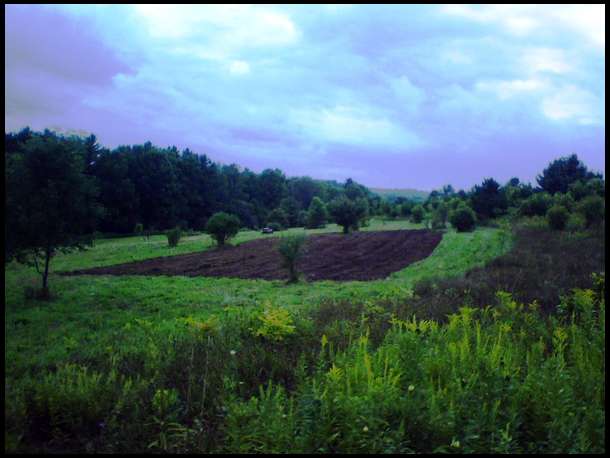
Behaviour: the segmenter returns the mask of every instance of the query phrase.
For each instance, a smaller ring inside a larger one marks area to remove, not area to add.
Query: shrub
[[[279,246],[279,251],[282,257],[282,265],[287,268],[289,273],[289,283],[298,281],[298,273],[296,269],[296,264],[302,255],[302,250],[306,240],[305,234],[296,234],[283,237]]]
[[[605,210],[604,199],[596,195],[592,195],[583,199],[580,203],[578,207],[578,211],[585,217],[587,227],[600,222],[604,219],[605,215]]]
[[[586,220],[585,220],[584,216],[579,213],[571,213],[566,224],[566,230],[571,232],[575,232],[580,231],[585,228],[586,224]]]
[[[181,237],[181,231],[179,227],[170,230],[166,232],[169,247],[172,248],[177,246]]]
[[[284,308],[268,305],[260,316],[259,314],[260,326],[255,332],[255,336],[260,336],[272,341],[281,341],[285,337],[294,333],[295,331],[295,327],[290,313]]]
[[[572,196],[568,193],[556,193],[553,198],[554,205],[563,206],[566,210],[570,211],[574,208],[575,202]]]
[[[544,216],[549,208],[552,204],[552,198],[547,192],[541,192],[534,194],[522,202],[519,211],[522,216]]]
[[[411,219],[413,223],[417,223],[418,224],[422,222],[424,217],[424,208],[419,204],[415,206],[414,206],[411,211]]]
[[[559,205],[555,205],[549,209],[547,213],[547,220],[550,228],[556,230],[563,230],[566,226],[569,217],[569,213],[565,207]]]
[[[431,220],[431,225],[432,229],[438,229],[445,228],[448,216],[448,209],[446,204],[440,201],[432,213]]]
[[[474,230],[476,219],[474,211],[464,204],[460,204],[457,209],[451,212],[449,218],[451,224],[455,227],[458,232],[462,232]]]
[[[227,240],[233,237],[238,233],[240,226],[240,221],[237,216],[223,212],[217,212],[208,221],[206,225],[206,232],[216,241],[219,246],[223,246]]]

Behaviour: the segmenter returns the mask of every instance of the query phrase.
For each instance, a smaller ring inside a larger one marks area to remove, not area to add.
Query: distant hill
[[[373,188],[369,188],[372,192],[381,196],[390,199],[395,199],[398,197],[403,197],[407,198],[411,200],[419,201],[423,201],[429,196],[429,192],[412,189],[395,189]]]

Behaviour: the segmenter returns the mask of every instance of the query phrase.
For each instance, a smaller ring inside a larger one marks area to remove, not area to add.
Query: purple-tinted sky
[[[278,166],[290,176],[304,175],[341,181],[348,177],[372,187],[434,189],[448,183],[466,189],[490,176],[503,183],[513,176],[535,183],[535,177],[551,160],[576,152],[590,169],[605,173],[605,7],[601,5],[483,5],[200,6],[122,5],[105,6],[79,5],[9,5],[5,7],[5,129],[12,132],[27,125],[36,130],[47,128],[95,133],[105,147],[152,141],[155,145],[188,148],[223,163],[233,162],[257,171]]]

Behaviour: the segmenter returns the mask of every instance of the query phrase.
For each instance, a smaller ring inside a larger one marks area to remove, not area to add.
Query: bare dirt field
[[[335,233],[308,236],[303,256],[298,263],[298,269],[307,281],[328,280],[344,281],[380,279],[430,255],[442,238],[442,233],[427,230],[395,230],[391,231],[358,232],[345,235]],[[169,275],[231,277],[250,279],[283,280],[288,278],[287,271],[283,268],[278,248],[280,237],[271,237],[254,240],[235,246],[228,246],[190,254],[162,257],[111,266],[86,269],[63,273],[63,275]]]

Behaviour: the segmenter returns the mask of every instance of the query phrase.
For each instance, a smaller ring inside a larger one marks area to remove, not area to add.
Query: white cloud
[[[561,33],[567,29],[583,36],[596,46],[603,49],[605,45],[605,5],[601,4],[595,5],[492,5],[459,5],[452,4],[440,6],[441,12],[450,15],[457,16],[481,23],[498,23],[511,33],[521,36],[551,31]]]
[[[414,134],[404,129],[383,116],[377,116],[367,113],[364,109],[345,106],[335,106],[334,108],[317,110],[311,109],[304,109],[292,110],[291,119],[293,123],[303,129],[306,135],[312,135],[318,139],[327,142],[331,142],[368,147],[391,146],[400,147],[404,150],[421,145],[421,140]]]
[[[163,39],[208,38],[213,44],[233,51],[245,47],[255,47],[293,44],[298,38],[298,32],[295,25],[287,15],[274,10],[269,7],[254,5],[163,5],[156,4],[147,5],[134,5],[135,9],[147,23],[149,32],[154,37]]]
[[[477,82],[475,86],[476,89],[482,91],[487,91],[495,93],[498,98],[505,100],[524,93],[528,93],[544,89],[546,85],[543,81],[536,79],[518,80],[489,80]]]
[[[573,85],[567,85],[561,87],[553,94],[545,98],[542,103],[542,111],[548,118],[555,121],[572,120],[584,125],[604,124],[604,116],[605,104],[603,100],[590,92]]]
[[[569,72],[572,68],[567,59],[563,50],[551,48],[540,47],[538,48],[532,48],[525,50],[521,58],[523,67],[530,72],[547,72],[561,74]]]
[[[420,105],[425,99],[425,95],[424,91],[412,83],[407,76],[401,76],[401,77],[390,80],[390,85],[399,105],[402,110],[412,114],[417,112]]]
[[[238,60],[234,61],[232,61],[229,66],[229,71],[231,74],[238,75],[242,75],[250,73],[250,66],[247,62]]]

